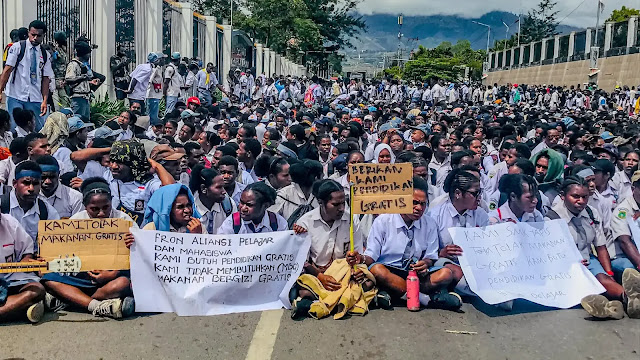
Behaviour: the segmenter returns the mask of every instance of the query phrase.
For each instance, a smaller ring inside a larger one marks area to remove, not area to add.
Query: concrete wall
[[[522,83],[535,85],[548,84],[559,86],[567,86],[595,82],[606,91],[611,91],[618,85],[638,86],[640,82],[640,72],[637,67],[640,60],[640,54],[602,58],[598,59],[599,74],[589,78],[590,68],[589,60],[534,66],[509,70],[488,72],[488,77],[484,80],[484,84],[495,84],[504,85],[508,83]]]

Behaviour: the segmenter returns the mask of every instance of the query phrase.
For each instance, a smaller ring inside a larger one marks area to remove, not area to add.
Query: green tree
[[[449,42],[443,42],[432,50],[421,46],[411,55],[410,61],[406,63],[402,72],[397,68],[392,68],[385,72],[386,74],[405,79],[426,81],[435,78],[441,78],[450,81],[457,81],[462,79],[465,67],[471,68],[471,74],[473,79],[479,79],[482,72],[482,64],[486,55],[484,50],[477,51],[472,49],[469,40],[459,40],[454,46]]]
[[[619,22],[628,21],[632,16],[636,16],[640,15],[640,10],[639,10],[632,8],[627,8],[626,6],[622,6],[621,9],[613,10],[613,11],[610,16],[606,21],[607,22]]]
[[[545,38],[559,34],[556,30],[558,23],[557,17],[558,13],[555,9],[557,3],[552,0],[541,0],[537,7],[529,11],[522,21],[521,28],[521,43],[529,43],[539,41]]]

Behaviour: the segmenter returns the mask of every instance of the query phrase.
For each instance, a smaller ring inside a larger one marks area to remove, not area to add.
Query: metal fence
[[[81,0],[37,0],[37,18],[47,24],[48,30],[44,38],[45,43],[53,43],[53,37],[55,32],[62,31],[67,35],[68,43],[68,54],[69,58],[73,57],[73,52],[75,41],[82,35],[91,40],[93,33],[93,27],[95,18],[93,5],[93,1]]]
[[[173,24],[180,24],[180,17],[181,15],[180,10],[175,7],[169,2],[165,0],[163,3],[163,25],[162,52],[169,57],[173,51],[177,51],[180,46],[180,31],[173,31]]]
[[[135,43],[135,19],[134,0],[115,0],[115,37],[116,47],[121,46],[123,47],[127,57],[135,62],[136,58]]]
[[[204,59],[206,51],[206,24],[205,20],[198,15],[194,14],[193,23],[193,56],[207,61],[209,59]]]

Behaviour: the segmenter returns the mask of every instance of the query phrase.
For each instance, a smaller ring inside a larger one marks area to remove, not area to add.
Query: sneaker
[[[618,320],[624,318],[624,312],[622,303],[619,301],[609,301],[604,295],[588,295],[581,300],[581,305],[591,316],[602,319],[614,319]]]
[[[376,307],[386,310],[392,310],[393,308],[390,295],[387,292],[383,291],[378,291],[378,292],[374,300]]]
[[[54,296],[47,292],[45,295],[44,303],[45,309],[52,312],[56,312],[62,310],[66,307],[66,304]]]
[[[28,319],[31,323],[38,323],[42,318],[44,314],[44,305],[42,301],[39,302],[30,306],[27,310],[26,315]]]
[[[122,300],[118,298],[114,299],[110,299],[101,301],[99,305],[93,310],[92,314],[95,316],[100,316],[111,317],[115,319],[119,319],[123,317],[122,308]]]
[[[453,292],[447,292],[446,289],[443,289],[438,292],[432,295],[430,303],[432,307],[442,309],[455,311],[459,310],[462,306],[462,299],[457,293]]]
[[[298,298],[292,302],[291,313],[291,319],[301,319],[307,317],[309,311],[312,304],[312,300],[308,299]]]
[[[640,318],[640,272],[632,268],[628,268],[624,270],[622,278],[622,285],[624,289],[627,298],[626,305],[626,309],[627,313],[630,318]]]
[[[135,302],[133,297],[125,297],[122,301],[122,316],[124,317],[128,317],[132,315],[135,311]]]

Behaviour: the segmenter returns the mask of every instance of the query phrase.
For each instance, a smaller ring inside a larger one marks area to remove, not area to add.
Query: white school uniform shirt
[[[61,175],[66,173],[75,171],[74,165],[70,157],[72,153],[70,149],[65,146],[60,146],[52,156],[58,161],[59,166],[60,170],[59,172]]]
[[[111,172],[109,168],[102,166],[100,162],[93,160],[89,160],[86,164],[84,170],[80,171],[78,168],[78,175],[81,179],[85,180],[92,177],[101,177],[105,179],[109,183],[113,182],[113,177]]]
[[[350,249],[350,215],[346,210],[341,219],[337,220],[330,226],[322,219],[319,207],[301,216],[296,223],[298,225],[307,230],[307,234],[311,239],[311,245],[308,258],[316,265],[322,267],[328,266],[333,260],[346,258],[346,254]],[[356,234],[355,226],[354,229],[354,249],[362,254],[363,248],[362,236]]]
[[[618,195],[618,199],[624,199],[628,197],[632,197],[632,186],[631,182],[629,178],[624,171],[617,170],[613,177],[611,179],[609,183],[611,187],[617,191]]]
[[[295,183],[291,184],[278,190],[277,193],[276,204],[269,208],[272,211],[280,214],[287,220],[300,206],[310,204],[314,208],[318,208],[318,203],[315,197],[312,195],[307,199],[299,185]]]
[[[66,219],[79,212],[84,210],[83,197],[80,192],[62,184],[59,184],[54,194],[47,198],[46,199],[49,204],[50,205],[55,208],[61,218]],[[42,194],[43,198],[44,194]]]
[[[35,245],[34,246],[37,252],[38,247],[37,242],[38,224],[40,220],[40,213],[38,201],[37,199],[31,208],[25,212],[20,206],[15,193],[15,189],[12,188],[10,196],[10,215],[19,221],[22,226],[32,239]],[[60,218],[58,213],[43,197],[39,196],[39,199],[42,200],[47,208],[48,216],[47,220],[59,220]]]
[[[467,227],[465,228],[481,227],[489,225],[489,220],[487,212],[483,208],[478,208],[475,210],[468,210],[463,214],[459,214],[452,204],[449,198],[445,202],[429,210],[428,215],[435,220],[440,237],[440,248],[453,244],[452,238],[447,229],[454,227]]]
[[[505,160],[496,164],[493,168],[489,170],[488,175],[487,187],[484,190],[487,195],[498,189],[498,186],[500,178],[508,173],[508,166]]]
[[[21,225],[20,222],[13,217],[6,214],[0,214],[0,262],[20,262],[24,256],[31,254],[35,254],[34,242],[30,236]],[[22,282],[39,281],[39,278],[33,273],[18,272],[14,273],[0,274],[0,279],[4,279],[10,282]]]
[[[259,224],[253,224],[254,228],[253,232],[249,226],[249,223],[251,223],[241,219],[241,225],[238,234],[245,234],[258,233],[273,232],[270,223],[269,215],[266,210],[262,220]],[[225,220],[218,230],[217,235],[229,235],[234,234],[233,223],[233,215],[229,215]],[[287,222],[283,217],[278,214],[275,214],[277,222],[277,231],[284,231],[288,230]]]
[[[233,193],[229,195],[236,204],[240,204],[240,198],[242,193],[247,186],[246,184],[240,183],[236,181],[235,183],[235,187]]]
[[[225,220],[228,216],[225,212],[223,207],[221,203],[215,203],[210,209],[205,206],[199,198],[199,194],[197,191],[194,196],[195,206],[198,211],[201,215],[200,220],[204,229],[210,234],[215,234]],[[238,211],[236,203],[233,199],[229,198],[231,205],[231,214]]]
[[[143,214],[147,206],[149,200],[153,193],[159,189],[162,184],[160,180],[155,176],[144,185],[135,181],[125,182],[115,179],[110,182],[110,188],[112,195],[112,207],[117,209],[121,205],[130,211]]]
[[[574,241],[584,260],[589,260],[592,253],[592,245],[596,247],[601,246],[606,246],[607,242],[602,227],[602,220],[596,208],[591,207],[595,219],[598,223],[596,224],[591,218],[587,212],[586,208],[576,216],[571,213],[566,207],[563,201],[562,201],[552,208],[567,224]],[[573,219],[578,218],[578,222],[584,230],[584,237],[580,236],[580,232],[576,230],[576,225]],[[545,220],[549,220],[549,218],[545,216]]]
[[[633,221],[633,216],[638,212],[640,212],[640,208],[633,197],[629,197],[622,200],[619,205],[615,209],[611,217],[610,228],[612,233],[611,237],[607,239],[607,249],[612,260],[619,256],[625,256],[625,255],[620,246],[620,242],[615,240],[619,237],[625,235],[633,238],[628,222]],[[634,220],[638,223],[640,220]]]
[[[6,64],[14,68],[6,85],[5,92],[7,96],[21,101],[41,103],[43,99],[41,91],[42,81],[42,75],[51,79],[55,78],[52,68],[51,56],[48,53],[42,54],[40,45],[35,47],[27,39],[25,49],[24,56],[16,68],[17,59],[20,52],[21,46],[20,42],[14,43],[8,52]],[[34,47],[37,64],[35,85],[31,83],[31,66]],[[45,64],[44,56],[48,56]],[[14,76],[15,71],[15,81],[13,81]]]
[[[523,212],[522,218],[518,219],[510,208],[508,201],[501,206],[497,209],[493,210],[488,213],[490,226],[491,225],[507,222],[511,222],[515,223],[522,222],[540,222],[544,221],[543,215],[536,209],[531,213]]]
[[[8,158],[0,161],[0,183],[6,184],[12,186],[13,181],[15,177],[15,172],[16,164],[13,163],[12,157],[8,157]]]
[[[450,154],[442,163],[438,162],[434,155],[428,165],[428,168],[436,171],[436,182],[435,186],[440,189],[443,190],[444,181],[451,170],[452,172],[451,159]],[[430,185],[432,185],[430,180],[429,178]]]
[[[129,99],[138,100],[143,100],[146,98],[147,88],[149,84],[151,77],[153,69],[151,63],[139,64],[130,75],[131,79],[136,79],[137,82],[132,92],[128,96]]]
[[[409,260],[414,257],[420,260],[427,259],[438,260],[439,237],[436,225],[433,219],[425,214],[419,219],[415,221],[408,227],[405,222],[399,214],[382,214],[375,219],[372,226],[367,239],[367,247],[364,254],[379,263],[399,268],[403,267],[403,256],[407,247],[411,240],[411,235],[413,235],[413,242],[411,250],[411,258],[405,260]]]

